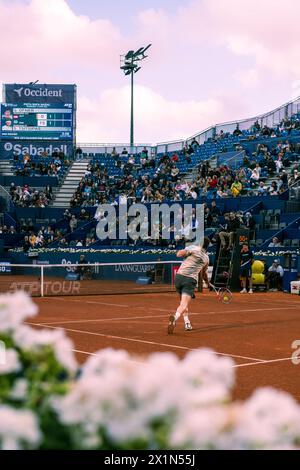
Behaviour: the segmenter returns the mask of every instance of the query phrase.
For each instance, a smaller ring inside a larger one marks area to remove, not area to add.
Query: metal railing
[[[137,144],[132,147],[128,144],[124,143],[78,143],[76,148],[81,148],[84,153],[94,153],[107,154],[111,154],[114,148],[120,154],[125,148],[128,153],[133,154],[141,153],[144,148],[148,149],[148,154],[153,154],[153,151],[155,151],[156,147],[154,147],[149,144]]]
[[[245,150],[240,150],[242,151],[236,151],[234,155],[228,158],[226,158],[226,153],[223,154],[225,155],[219,154],[218,153],[217,162],[218,166],[223,164],[232,169],[236,170],[236,169],[241,167],[243,163],[245,155]]]
[[[229,133],[233,133],[238,124],[241,131],[245,131],[251,129],[257,121],[261,127],[266,125],[271,128],[278,125],[283,119],[291,117],[300,112],[300,97],[299,97],[269,112],[250,118],[217,124],[199,133],[194,135],[187,139],[187,143],[190,143],[195,138],[201,145],[209,137],[213,137],[222,130],[224,134]]]

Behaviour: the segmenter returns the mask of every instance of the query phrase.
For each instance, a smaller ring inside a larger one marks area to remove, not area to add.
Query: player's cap
[[[281,262],[277,259],[276,259],[272,262],[278,264]]]

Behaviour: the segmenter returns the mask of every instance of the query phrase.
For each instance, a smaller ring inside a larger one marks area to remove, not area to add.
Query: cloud
[[[0,0],[0,16],[1,34],[0,51],[2,68],[4,77],[8,72],[20,73],[20,63],[25,70],[25,75],[39,72],[46,76],[50,74],[53,69],[58,71],[60,67],[66,68],[78,64],[78,68],[87,67],[100,69],[118,63],[120,47],[127,44],[117,27],[108,20],[90,20],[87,16],[77,15],[72,11],[65,0],[53,0],[49,1],[33,0],[28,4],[14,1],[6,1]]]
[[[119,69],[119,53],[144,44],[153,43],[147,60],[143,62],[143,70],[137,75],[135,91],[135,134],[138,141],[153,142],[185,138],[217,122],[245,117],[249,114],[261,112],[289,97],[293,83],[300,78],[300,63],[299,59],[300,39],[297,34],[300,0],[254,0],[242,6],[240,0],[193,0],[170,12],[160,8],[143,9],[141,1],[141,10],[136,16],[133,28],[122,31],[114,22],[114,17],[94,19],[75,13],[68,4],[68,0],[33,0],[25,2],[20,0],[0,0],[0,31],[1,81],[6,82],[27,82],[39,78],[42,83],[78,83],[78,141],[129,141],[130,90]]]
[[[254,0],[250,2],[241,4],[240,0],[194,0],[179,12],[183,23],[190,25],[190,35],[194,34],[194,38],[203,40],[203,32],[221,46],[225,45],[235,55],[253,57],[260,68],[267,69],[279,75],[299,75],[300,71],[299,51],[300,43],[300,38],[297,33],[300,14],[300,0],[262,0]],[[197,29],[202,29],[202,34],[197,35]]]
[[[234,79],[241,83],[244,87],[249,88],[251,88],[257,86],[259,82],[259,75],[257,70],[252,68],[251,69],[241,70],[237,71],[234,75]]]
[[[221,100],[215,99],[210,99],[203,101],[170,101],[147,87],[136,85],[135,90],[135,133],[136,141],[140,143],[156,143],[160,141],[184,139],[207,126],[207,122],[214,123],[217,115],[223,121],[227,115],[227,111]],[[79,100],[79,142],[91,142],[97,134],[99,143],[112,142],[129,142],[130,96],[130,86],[125,86],[118,89],[105,90],[96,101],[83,96]]]

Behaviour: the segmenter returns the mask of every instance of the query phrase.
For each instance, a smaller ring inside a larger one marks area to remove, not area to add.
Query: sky
[[[300,73],[298,21],[300,14],[300,0],[252,0],[246,3],[238,0],[45,0],[0,0],[0,55],[1,59],[0,83],[23,83],[38,80],[42,83],[76,83],[78,89],[77,141],[83,143],[129,142],[130,96],[130,77],[125,77],[120,68],[120,54],[152,43],[147,59],[143,61],[141,70],[135,75],[135,143],[154,144],[158,142],[184,139],[216,123],[251,117],[270,110],[300,95]]]

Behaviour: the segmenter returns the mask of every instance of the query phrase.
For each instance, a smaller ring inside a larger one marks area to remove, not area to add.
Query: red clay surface
[[[67,334],[73,341],[78,360],[82,362],[91,354],[95,354],[99,349],[110,347],[117,349],[124,349],[142,358],[151,352],[162,351],[170,351],[182,357],[190,350],[204,347],[213,349],[218,354],[234,358],[237,381],[233,397],[243,399],[249,396],[258,386],[272,386],[290,392],[300,403],[300,365],[293,365],[291,358],[293,352],[292,343],[296,340],[300,340],[300,300],[298,296],[281,293],[234,294],[232,303],[226,305],[219,302],[213,293],[198,294],[192,304],[190,318],[194,329],[190,332],[184,332],[182,319],[178,322],[174,335],[167,336],[168,315],[176,310],[178,299],[176,293],[150,293],[143,295],[118,295],[36,298],[35,302],[39,305],[40,314],[29,324],[49,328],[64,328]]]
[[[62,277],[52,277],[45,275],[43,286],[45,296],[56,296],[60,295],[67,296],[82,295],[86,296],[93,295],[106,295],[143,293],[170,292],[174,290],[171,284],[166,283],[145,285],[139,284],[133,281],[119,280],[105,280],[101,279],[74,281],[67,280]],[[29,293],[32,297],[41,296],[41,282],[40,273],[34,276],[30,275],[2,275],[0,278],[0,293],[13,292],[21,289]],[[67,269],[64,267],[64,271]]]

